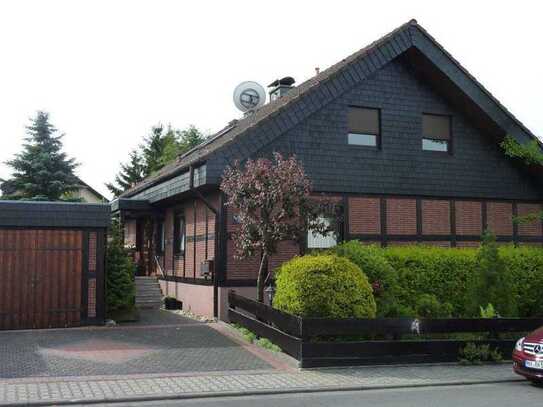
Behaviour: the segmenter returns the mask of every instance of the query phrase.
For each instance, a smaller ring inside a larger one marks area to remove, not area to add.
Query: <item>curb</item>
[[[112,404],[119,403],[173,400],[202,399],[224,397],[237,397],[263,395],[302,394],[327,392],[381,390],[387,390],[417,388],[427,388],[457,386],[522,382],[526,379],[517,379],[485,380],[477,381],[458,381],[437,383],[394,385],[352,386],[332,386],[328,387],[324,386],[308,388],[270,389],[258,390],[236,391],[176,394],[169,394],[115,398],[89,399],[75,399],[55,401],[56,400],[44,401],[31,401],[8,403],[12,406],[35,406],[100,404],[107,403]]]

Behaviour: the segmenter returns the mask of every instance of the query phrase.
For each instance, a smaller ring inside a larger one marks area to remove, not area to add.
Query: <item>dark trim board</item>
[[[421,235],[415,234],[413,235],[386,235],[386,241],[400,241],[417,243],[418,242],[440,241],[445,242],[450,242],[454,241],[459,242],[481,241],[481,235]],[[527,236],[517,236],[516,239],[512,236],[504,236],[498,235],[495,239],[499,242],[509,242],[514,243],[515,241],[527,243],[533,242],[534,243],[543,243],[543,237]],[[382,240],[382,235],[378,234],[349,234],[350,238],[354,240],[365,241],[373,241],[378,242]]]
[[[257,283],[257,279],[227,279],[219,284],[220,287],[256,287]]]
[[[197,285],[212,286],[213,284],[213,280],[211,279],[206,279],[190,278],[186,277],[169,275],[164,275],[166,276],[162,276],[158,277],[158,280],[166,281],[171,282],[181,283]]]

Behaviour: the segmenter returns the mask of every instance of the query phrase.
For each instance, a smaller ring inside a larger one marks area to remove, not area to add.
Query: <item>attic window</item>
[[[447,115],[423,114],[422,119],[422,149],[426,151],[446,152],[450,152],[451,130],[451,117]]]
[[[380,113],[379,109],[356,107],[350,107],[348,113],[348,144],[369,147],[377,147],[380,143]]]

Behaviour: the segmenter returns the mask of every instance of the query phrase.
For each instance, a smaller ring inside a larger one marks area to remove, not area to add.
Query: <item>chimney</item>
[[[294,78],[290,77],[284,77],[284,78],[276,80],[267,86],[272,89],[269,92],[271,102],[283,96],[287,93],[292,89],[295,82]]]

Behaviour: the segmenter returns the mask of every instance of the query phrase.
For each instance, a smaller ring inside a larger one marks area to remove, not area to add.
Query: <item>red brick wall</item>
[[[422,200],[421,204],[422,214],[422,233],[429,235],[448,235],[451,233],[450,222],[450,206],[449,201],[441,200]]]
[[[540,219],[538,219],[528,223],[519,223],[518,228],[518,234],[521,236],[542,236],[542,223]],[[540,213],[542,209],[541,205],[537,204],[520,204],[520,202],[517,206],[517,210],[518,216],[523,216]]]
[[[488,229],[497,235],[509,236],[513,234],[513,223],[512,219],[513,217],[512,204],[505,202],[487,202],[487,219]]]
[[[239,260],[235,258],[235,246],[233,240],[229,239],[227,242],[226,259],[227,279],[256,279],[260,263],[260,256],[255,256],[249,259]]]
[[[94,232],[89,233],[88,250],[88,271],[91,273],[95,273],[97,269],[97,234],[98,233]],[[88,294],[87,303],[87,316],[90,318],[95,318],[97,314],[96,313],[96,278],[89,278],[88,283],[87,296]]]
[[[511,243],[513,239],[513,204],[509,202],[454,200],[454,223],[456,236],[473,236],[475,240],[468,242],[457,241],[457,247],[479,245],[475,238],[480,237],[483,231],[483,205],[486,205],[486,217],[488,228],[493,231],[496,235],[507,238]],[[413,236],[409,240],[429,244],[450,244],[448,240],[432,242],[425,241],[417,237],[417,211],[416,198],[385,198],[387,211],[386,215],[387,225],[388,245],[405,244],[405,241],[391,241],[390,236],[396,235]],[[379,234],[380,226],[380,198],[374,197],[349,197],[348,217],[349,221],[348,233],[355,235]],[[430,235],[440,235],[447,237],[454,232],[451,223],[451,200],[433,199],[427,198],[420,201],[422,237]],[[523,237],[543,237],[543,226],[541,220],[526,224],[518,225],[518,234],[521,241]],[[541,204],[517,203],[518,214],[523,215],[538,212],[543,208]]]
[[[416,199],[392,199],[390,198],[386,200],[386,205],[387,233],[393,235],[414,235],[417,233],[416,218]]]
[[[354,234],[381,234],[380,205],[380,199],[378,198],[350,197],[348,201],[349,210],[348,214],[349,224],[349,233]]]
[[[165,233],[165,247],[163,265],[165,272],[170,275],[173,274],[173,243],[174,235],[173,237],[174,229],[173,225],[174,219],[174,212],[173,208],[168,208],[170,209],[166,210],[164,221]]]
[[[482,232],[482,207],[481,202],[475,201],[455,201],[455,209],[456,235],[475,235],[480,236]]]
[[[284,262],[289,260],[295,256],[300,255],[300,249],[298,245],[293,241],[284,241],[279,243],[277,253],[271,256],[269,263],[269,270],[274,271],[278,267]]]
[[[88,280],[88,305],[87,316],[90,318],[95,318],[96,316],[96,278],[92,278]]]
[[[203,261],[214,259],[215,235],[215,216],[211,210],[200,200],[187,200],[180,205],[169,208],[165,211],[166,241],[166,249],[165,254],[167,274],[190,278],[200,278],[200,265]],[[173,249],[174,241],[174,224],[175,214],[179,211],[183,212],[185,217],[185,251],[184,255],[174,255]],[[210,204],[217,208],[219,202],[218,193],[207,195],[206,198]],[[207,222],[207,244],[206,241],[206,220]],[[196,214],[196,222],[193,216]],[[196,269],[194,266],[196,259]]]

